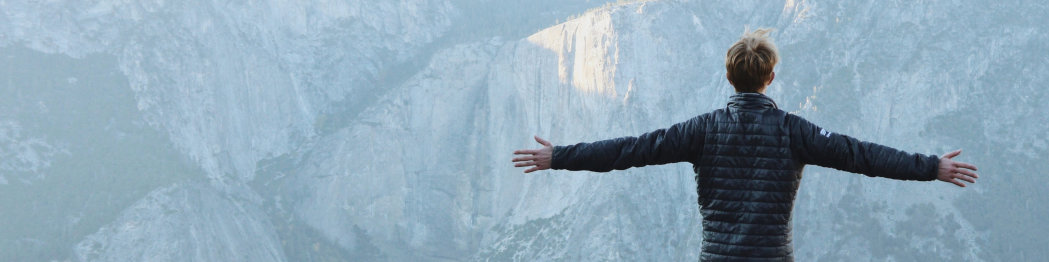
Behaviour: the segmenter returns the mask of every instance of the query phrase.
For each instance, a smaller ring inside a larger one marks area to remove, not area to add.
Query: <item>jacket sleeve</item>
[[[630,168],[686,161],[693,159],[699,153],[702,148],[704,129],[703,114],[687,121],[676,124],[668,128],[656,130],[637,137],[624,137],[588,143],[581,143],[573,145],[555,147],[552,156],[551,168],[555,169],[576,170],[585,170],[599,172],[607,172],[614,169],[621,170]]]
[[[798,116],[788,115],[788,124],[790,129],[791,143],[791,149],[796,157],[805,164],[812,164],[865,175],[883,177],[901,180],[913,180],[928,181],[936,178],[940,158],[934,155],[912,154],[889,147],[873,143],[858,140],[851,137],[827,131]]]

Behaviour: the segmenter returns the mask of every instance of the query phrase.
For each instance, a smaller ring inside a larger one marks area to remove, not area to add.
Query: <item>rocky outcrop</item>
[[[329,113],[337,103],[357,104],[372,98],[387,66],[405,61],[418,53],[419,49],[442,35],[456,13],[450,2],[433,0],[402,2],[351,1],[342,3],[283,1],[252,3],[230,3],[219,1],[94,1],[73,3],[55,2],[30,2],[5,4],[6,23],[0,24],[0,43],[22,43],[36,50],[61,53],[76,57],[98,52],[114,54],[150,124],[167,131],[175,145],[200,164],[217,185],[251,181],[257,160],[285,153],[302,140],[315,135],[319,117]]]
[[[76,258],[81,261],[214,261],[227,260],[256,261],[284,261],[285,257],[279,240],[266,215],[252,204],[241,199],[232,198],[206,184],[177,184],[154,191],[128,208],[111,224],[88,236],[75,247]]]

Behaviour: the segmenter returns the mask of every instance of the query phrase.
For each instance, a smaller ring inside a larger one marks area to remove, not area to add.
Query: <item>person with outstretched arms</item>
[[[693,165],[703,228],[701,261],[793,261],[793,253],[790,220],[804,165],[812,164],[870,176],[904,180],[929,181],[938,180],[964,187],[978,178],[976,166],[953,160],[962,150],[950,152],[940,156],[910,153],[825,130],[801,117],[782,111],[764,92],[776,76],[773,70],[779,59],[777,49],[768,36],[768,28],[746,32],[726,53],[727,78],[737,92],[729,98],[727,106],[674,125],[637,136],[563,146],[557,146],[536,136],[541,148],[515,151],[516,157],[512,160],[516,167],[527,167],[525,173],[549,169],[602,172],[669,163],[687,162]]]

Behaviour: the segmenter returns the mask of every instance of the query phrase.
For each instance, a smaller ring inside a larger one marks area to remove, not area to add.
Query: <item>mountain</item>
[[[1044,257],[1048,227],[1037,219],[1048,214],[1044,155],[1049,152],[1049,112],[1044,105],[1049,66],[1042,54],[1049,49],[1044,22],[1049,5],[1022,1],[948,1],[911,3],[796,1],[647,1],[610,4],[586,1],[505,2],[428,0],[404,2],[271,1],[233,4],[214,1],[118,1],[6,3],[0,18],[0,40],[5,60],[0,111],[0,202],[6,221],[0,223],[0,260],[22,260],[467,261],[696,261],[701,231],[693,174],[688,164],[653,166],[606,173],[551,171],[523,174],[511,164],[512,150],[535,147],[533,134],[563,144],[642,134],[724,106],[733,90],[724,78],[723,53],[747,27],[771,27],[782,58],[768,93],[782,108],[832,131],[914,152],[938,155],[962,147],[961,160],[979,165],[982,179],[964,190],[943,182],[900,182],[815,167],[807,167],[794,212],[794,243],[797,260],[1026,261]]]

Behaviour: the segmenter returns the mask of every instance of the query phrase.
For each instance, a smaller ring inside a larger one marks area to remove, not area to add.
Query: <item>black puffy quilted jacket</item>
[[[757,93],[739,93],[732,96],[728,106],[675,125],[634,137],[626,137],[553,148],[552,169],[585,170],[600,172],[667,163],[688,162],[693,164],[697,183],[698,201],[703,219],[703,243],[700,261],[793,261],[793,250],[791,240],[791,212],[804,165],[813,164],[861,174],[904,180],[935,180],[939,160],[937,156],[907,153],[888,147],[829,132],[801,118],[778,109],[771,98]]]

